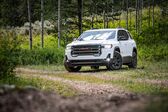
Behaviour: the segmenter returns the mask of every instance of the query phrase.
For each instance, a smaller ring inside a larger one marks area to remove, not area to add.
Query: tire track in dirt
[[[118,95],[122,97],[124,97],[126,95],[131,94],[130,92],[126,91],[119,87],[115,86],[111,84],[103,84],[89,83],[85,81],[78,81],[70,80],[66,79],[53,76],[46,75],[34,74],[20,74],[20,76],[32,77],[36,78],[36,77],[45,79],[53,81],[59,81],[63,83],[67,84],[71,86],[77,90],[80,90],[78,91],[82,94],[93,95],[103,95],[101,94],[106,95],[110,94],[114,95]]]
[[[16,71],[17,73],[28,74],[40,74],[40,76],[45,76],[45,78],[47,78],[49,77],[48,74],[58,75],[65,74],[70,75],[72,74],[88,76],[93,76],[97,78],[110,81],[114,80],[125,80],[137,82],[142,83],[153,84],[157,86],[166,87],[168,87],[168,80],[150,79],[143,79],[139,78],[135,79],[123,76],[119,76],[106,74],[108,72],[85,72],[71,73],[64,71],[50,71],[38,70],[23,68],[17,68]],[[67,83],[76,88],[76,89],[86,93],[87,94],[92,93],[90,94],[95,94],[97,90],[97,94],[102,94],[111,92],[118,91],[113,89],[117,87],[109,87],[113,85],[111,84],[100,84],[102,85],[94,84],[90,84],[85,81],[74,81],[61,78],[60,78],[56,76],[55,75],[54,80],[58,80],[62,82]],[[111,89],[113,90],[115,91],[111,91]],[[119,90],[122,88],[117,89]],[[54,79],[49,79],[52,80]],[[122,93],[121,90],[120,92]],[[102,89],[103,88],[105,89]]]

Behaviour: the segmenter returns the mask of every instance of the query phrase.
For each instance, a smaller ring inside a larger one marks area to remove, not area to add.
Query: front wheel
[[[107,66],[107,69],[112,70],[117,70],[121,68],[122,66],[122,58],[119,52],[117,51],[114,52],[113,60],[112,58]]]
[[[68,72],[76,72],[80,71],[81,67],[82,66],[77,66],[71,67],[66,64],[64,64],[65,68]]]

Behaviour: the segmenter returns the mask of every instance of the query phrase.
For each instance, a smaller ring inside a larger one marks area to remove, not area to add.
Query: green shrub
[[[148,46],[146,45],[141,45],[143,44],[139,45],[138,46],[138,55],[140,60],[153,61],[158,61],[168,59],[168,52],[167,48],[168,50],[168,45],[166,44],[156,44]]]
[[[58,48],[53,49],[55,48],[45,48],[41,49],[36,49],[30,50],[26,49],[22,49],[20,53],[19,60],[20,64],[23,65],[36,65],[51,64],[61,64],[63,63],[64,53],[64,49],[62,48],[58,49]]]
[[[10,31],[12,32],[5,33],[7,32],[1,30],[0,33],[0,76],[3,77],[11,74],[18,63],[19,46],[20,45],[18,37],[16,36],[14,32]]]

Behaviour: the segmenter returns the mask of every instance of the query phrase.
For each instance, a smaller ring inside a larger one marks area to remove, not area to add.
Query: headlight
[[[102,48],[112,48],[112,44],[106,44],[102,46],[104,47]]]
[[[71,46],[67,46],[66,49],[66,50],[70,50],[71,48]]]

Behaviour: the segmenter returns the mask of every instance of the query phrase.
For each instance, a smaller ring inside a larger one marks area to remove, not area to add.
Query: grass
[[[127,90],[137,93],[149,94],[156,95],[164,95],[168,94],[168,87],[158,86],[160,85],[155,85],[144,82],[136,82],[136,80],[125,78],[120,79],[116,80],[110,80],[109,78],[109,80],[98,78],[94,76],[85,75],[73,74],[61,74],[57,75],[54,75],[54,77],[58,77],[70,80],[81,81],[85,81],[89,83],[106,84],[111,84],[122,87]],[[53,76],[52,74],[51,76]]]
[[[19,87],[24,87],[29,85],[33,87],[35,87],[42,90],[47,91],[53,91],[60,94],[60,95],[70,97],[68,96],[73,96],[78,94],[77,90],[76,90],[70,86],[61,82],[57,81],[46,80],[46,79],[35,77],[37,78],[30,77],[26,77],[20,76],[22,77],[9,76],[11,77],[4,78],[0,80],[0,85],[3,84],[15,85]]]
[[[49,74],[50,76],[57,77],[70,80],[81,81],[85,81],[89,83],[106,84],[112,84],[123,87],[125,89],[129,90],[133,92],[139,93],[150,94],[158,94],[163,95],[168,94],[168,87],[163,86],[145,82],[144,79],[155,80],[168,80],[168,62],[166,61],[162,61],[160,62],[145,62],[140,64],[138,68],[140,69],[135,69],[124,68],[120,70],[114,71],[103,71],[97,72],[97,75],[101,75],[101,74],[116,78],[117,79],[103,79],[90,74],[92,74],[93,73],[89,71],[85,73],[89,74],[87,75],[85,75],[81,73],[65,73]],[[43,70],[56,71],[63,70],[64,68],[64,67],[60,65],[58,66],[50,65],[48,66],[28,66],[28,68],[35,69]],[[86,67],[81,71],[88,70],[88,67]],[[137,81],[139,79],[142,81]]]
[[[150,84],[145,82],[137,82],[133,80],[112,80],[111,83],[114,84],[119,85],[132,92],[145,94],[156,95],[168,95],[168,88],[166,87],[161,86],[157,85]]]
[[[149,82],[144,81],[145,79],[152,80],[168,80],[168,62],[166,61],[162,61],[160,62],[142,62],[138,67],[138,69],[130,69],[126,67],[120,70],[112,71],[101,71],[97,72],[97,76],[102,74],[107,76],[114,77],[114,79],[104,79],[91,74],[94,73],[89,71],[88,70],[88,67],[83,68],[82,71],[87,71],[87,74],[79,73],[66,73],[68,72],[62,73],[52,74],[46,74],[53,77],[57,77],[70,80],[79,81],[85,81],[89,83],[106,84],[112,84],[118,86],[120,86],[127,90],[138,93],[150,94],[155,95],[155,94],[159,95],[168,95],[168,87],[166,86],[153,84]],[[39,66],[27,66],[24,68],[28,68],[41,70],[56,71],[60,71],[64,70],[64,67],[61,65],[51,65],[43,66],[45,65],[41,65]],[[47,79],[40,79],[41,81],[45,83],[39,83],[39,87],[41,88],[48,89],[57,88],[60,93],[63,94],[62,90],[58,88],[60,87],[58,86],[51,86],[54,85],[52,80],[48,81],[50,80],[44,81]],[[55,84],[56,85],[63,85],[65,84],[59,83]],[[36,79],[37,81],[34,82],[41,82]],[[63,91],[65,90],[67,89],[63,89]],[[35,79],[30,79],[33,80]]]

